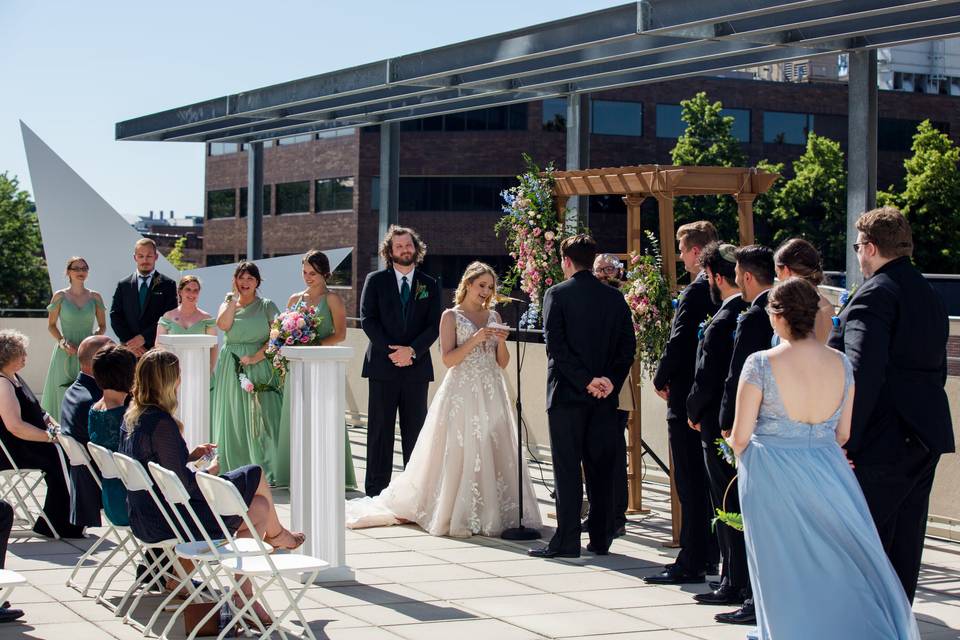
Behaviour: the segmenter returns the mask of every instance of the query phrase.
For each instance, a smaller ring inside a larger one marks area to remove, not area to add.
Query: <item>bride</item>
[[[517,448],[516,429],[502,371],[510,359],[505,343],[508,331],[497,326],[501,317],[490,308],[495,304],[496,275],[491,267],[478,261],[468,265],[455,294],[456,305],[443,313],[439,327],[443,363],[449,368],[433,400],[405,471],[396,476],[379,496],[346,501],[346,527],[357,528],[415,522],[432,535],[462,537],[474,535],[497,536],[505,529],[518,526]],[[538,528],[542,524],[534,492],[523,461],[524,525]]]

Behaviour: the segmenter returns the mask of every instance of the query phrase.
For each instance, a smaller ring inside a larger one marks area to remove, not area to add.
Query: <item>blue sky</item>
[[[0,58],[4,91],[0,95],[0,170],[19,176],[23,188],[31,187],[18,122],[22,119],[123,215],[131,217],[153,210],[175,210],[178,216],[203,212],[203,145],[190,143],[114,142],[115,122],[228,94],[621,4],[625,0],[486,0],[479,2],[424,0],[387,0],[339,2],[300,0],[269,2],[246,0],[206,0],[151,2],[104,0],[0,0]]]

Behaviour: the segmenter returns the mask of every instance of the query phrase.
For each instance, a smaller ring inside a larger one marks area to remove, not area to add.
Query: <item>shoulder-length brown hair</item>
[[[395,236],[402,235],[410,235],[415,248],[415,253],[414,260],[417,265],[421,264],[426,254],[427,247],[414,229],[406,227],[391,225],[381,244],[379,253],[381,257],[386,265],[392,265],[393,260],[392,255],[392,243]]]
[[[142,356],[136,366],[130,404],[124,416],[124,421],[130,433],[136,428],[142,415],[148,407],[155,407],[173,415],[177,408],[177,384],[180,378],[179,358],[173,353],[155,347]]]

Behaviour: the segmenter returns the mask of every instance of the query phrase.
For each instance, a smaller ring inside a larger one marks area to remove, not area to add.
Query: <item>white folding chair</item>
[[[139,462],[121,453],[115,452],[112,455],[122,481],[128,492],[146,491],[157,505],[174,537],[156,542],[149,542],[136,538],[144,550],[154,550],[156,557],[147,562],[145,575],[151,577],[144,585],[136,579],[126,592],[115,610],[117,616],[124,614],[123,622],[131,625],[146,633],[146,628],[138,623],[132,616],[144,595],[152,589],[154,585],[159,585],[162,578],[168,574],[182,580],[187,575],[180,565],[174,552],[175,546],[184,541],[177,527],[155,493],[150,477]],[[129,598],[139,587],[139,592],[124,613],[124,607]]]
[[[70,435],[62,433],[58,435],[57,442],[65,454],[70,468],[75,467],[85,468],[90,473],[97,485],[98,489],[102,489],[102,484],[98,475],[91,463],[89,455],[80,443]],[[65,584],[70,587],[81,591],[73,581],[78,571],[92,554],[103,539],[102,537],[82,555]],[[77,486],[72,488],[73,492],[77,490]],[[84,590],[83,595],[86,595]]]
[[[8,601],[11,593],[15,587],[28,584],[26,578],[14,571],[10,570],[0,569],[0,603]]]
[[[193,562],[196,568],[190,579],[200,576],[201,582],[173,614],[159,637],[165,639],[176,619],[186,608],[206,590],[215,589],[223,594],[232,592],[240,586],[234,579],[233,573],[221,571],[221,563],[227,559],[261,553],[255,540],[248,538],[239,538],[232,544],[224,539],[212,540],[190,503],[190,494],[176,473],[151,461],[147,467],[165,500],[173,507],[173,511],[184,532],[191,532],[180,511],[186,512],[201,535],[200,539],[178,544],[174,550],[179,558]],[[213,615],[218,615],[222,606],[226,605],[236,614],[239,610],[229,598],[226,603],[221,599],[197,624],[187,639],[192,640],[196,634]],[[264,633],[265,627],[255,618],[256,633]],[[184,581],[172,592],[176,593],[187,586]],[[171,593],[161,606],[168,604],[172,597]],[[152,619],[147,626],[148,631],[156,620]],[[242,622],[244,629],[249,626]],[[224,587],[229,583],[230,589]]]
[[[140,545],[133,535],[129,525],[119,525],[110,520],[108,514],[104,511],[108,526],[100,537],[79,560],[73,572],[68,580],[67,585],[77,589],[72,582],[78,570],[93,553],[103,544],[112,539],[117,542],[109,554],[99,562],[81,593],[85,597],[102,569],[109,565],[114,556],[121,552],[124,554],[120,563],[104,583],[96,597],[97,601],[114,610],[114,605],[105,599],[104,594],[114,578],[129,564],[144,557]],[[104,447],[88,441],[86,448],[99,470],[99,476],[106,480],[120,480],[120,475],[112,456],[112,452]]]
[[[273,549],[263,541],[247,514],[247,506],[238,490],[231,482],[216,476],[200,472],[195,475],[199,487],[210,507],[229,545],[238,545],[237,539],[224,522],[223,517],[239,516],[257,547],[256,554],[245,554],[222,559],[221,563],[223,570],[238,574],[249,580],[253,588],[253,593],[221,635],[243,616],[248,613],[259,600],[273,620],[261,637],[270,637],[275,630],[285,637],[288,631],[279,625],[291,613],[295,613],[303,628],[299,635],[305,635],[312,640],[316,639],[298,604],[321,570],[329,566],[326,561],[303,554],[283,554],[271,555]],[[278,583],[289,605],[277,616],[263,596],[272,583]],[[291,577],[301,580],[296,596],[290,590],[285,577]],[[262,584],[258,587],[252,578],[263,578]],[[231,598],[234,594],[230,593],[223,598]]]
[[[36,496],[36,491],[46,474],[40,470],[26,469],[21,470],[10,454],[4,443],[0,439],[0,450],[11,468],[0,470],[0,499],[8,502],[13,506],[15,514],[15,521],[27,528],[32,529],[36,524],[38,518],[34,514],[29,503],[32,503],[39,515],[47,524],[57,540],[61,538]]]

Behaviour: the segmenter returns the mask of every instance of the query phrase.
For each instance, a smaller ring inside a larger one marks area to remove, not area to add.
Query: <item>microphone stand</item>
[[[514,301],[516,305],[516,311],[517,325],[515,337],[516,385],[516,411],[517,433],[518,501],[518,526],[504,530],[501,535],[502,540],[533,540],[538,539],[542,536],[538,530],[525,527],[523,523],[523,491],[524,487],[523,478],[523,448],[522,437],[523,433],[522,424],[521,367],[521,361],[520,350],[522,326],[521,320],[520,305],[524,301]]]

